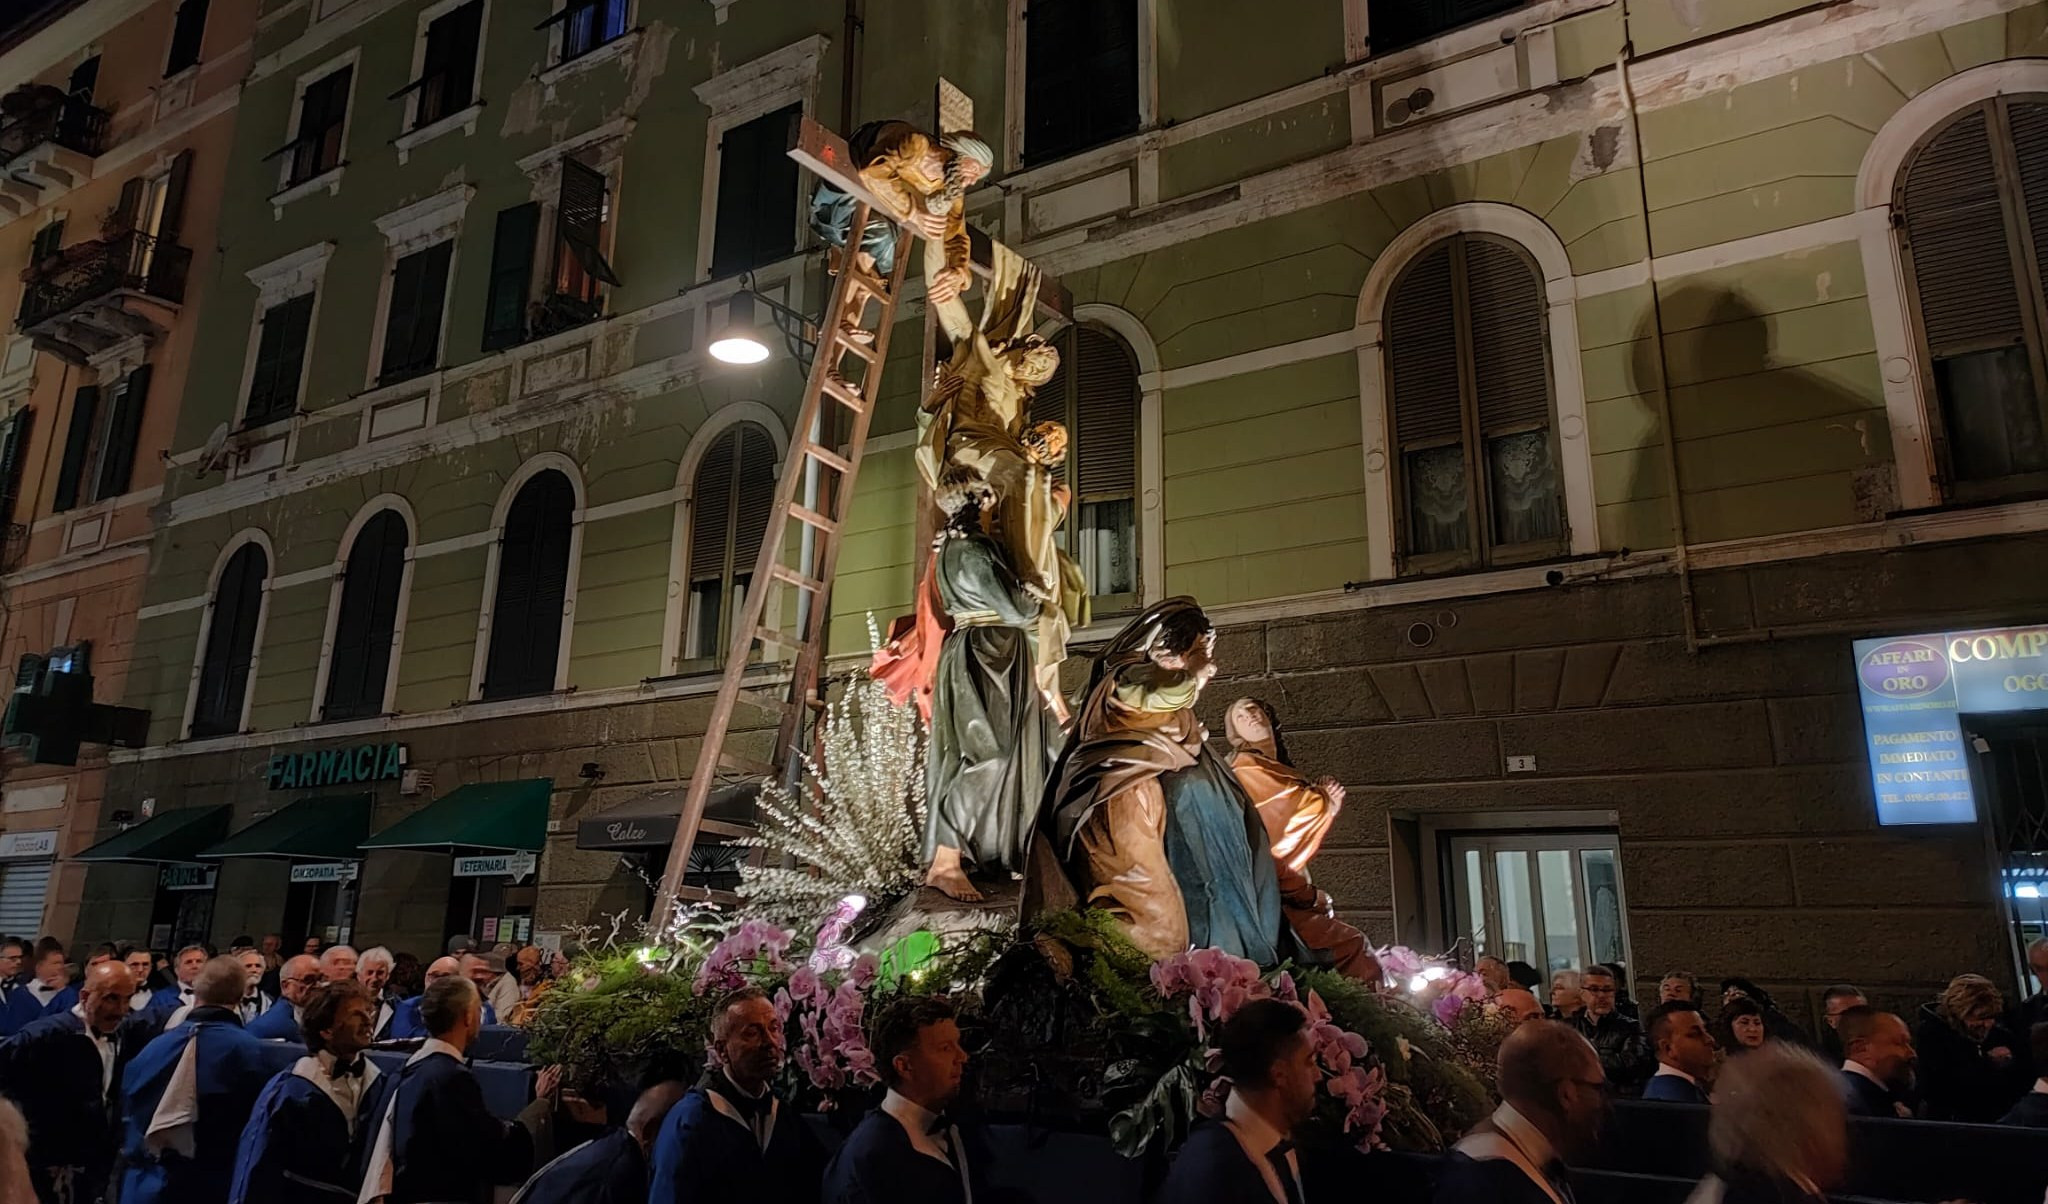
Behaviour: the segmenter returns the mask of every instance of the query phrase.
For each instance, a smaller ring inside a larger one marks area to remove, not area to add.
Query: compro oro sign
[[[1854,650],[1866,739],[1879,820],[1883,825],[1975,822],[1977,811],[1962,723],[1963,715],[2048,709],[2048,625],[1910,636],[1857,641]]]
[[[456,858],[454,864],[453,877],[510,877],[516,879],[531,876],[537,865],[537,854],[530,852],[520,852]]]

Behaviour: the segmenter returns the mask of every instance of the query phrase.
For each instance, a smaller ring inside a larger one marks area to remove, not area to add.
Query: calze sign
[[[272,790],[306,790],[400,779],[403,775],[407,758],[405,745],[395,743],[297,753],[278,753],[271,756],[268,766],[268,787]]]
[[[1857,641],[1854,646],[1867,747],[1880,824],[1974,823],[1977,813],[1962,722],[1962,715],[2048,709],[2048,625]]]

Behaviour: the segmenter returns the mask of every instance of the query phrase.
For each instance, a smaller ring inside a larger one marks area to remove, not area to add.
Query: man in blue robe
[[[422,995],[399,1000],[394,1008],[392,1017],[384,1035],[389,1038],[406,1040],[423,1038],[429,1035],[420,1014]],[[435,983],[444,979],[461,975],[461,960],[457,955],[440,957],[428,966],[424,976],[425,986],[430,987]],[[488,1026],[497,1024],[496,1012],[486,1000],[482,1005],[483,1024]]]
[[[189,1008],[195,1005],[194,982],[211,955],[205,945],[193,944],[180,949],[174,958],[173,969],[176,979],[174,983],[159,990],[151,999],[149,1009],[158,1013],[164,1022],[181,1007]]]
[[[904,997],[890,1004],[876,1023],[873,1050],[879,1070],[889,1089],[881,1105],[866,1114],[827,1168],[820,1199],[827,1204],[991,1204],[997,1197],[988,1183],[993,1159],[985,1135],[978,1127],[955,1120],[948,1112],[957,1100],[968,1056],[961,1047],[953,1006],[938,997]]]
[[[536,1151],[551,1145],[553,1099],[560,1068],[548,1067],[537,1076],[535,1100],[512,1122],[501,1121],[489,1111],[478,1082],[466,1063],[466,1052],[482,1026],[482,1003],[472,982],[453,975],[430,986],[421,998],[420,1013],[431,1035],[391,1080],[367,1159],[360,1204],[462,1204],[489,1200],[495,1185],[521,1183],[533,1169]]]
[[[0,1009],[0,1037],[12,1037],[40,1018],[66,1012],[79,1001],[78,989],[70,986],[67,958],[62,945],[48,938],[39,946],[34,978],[9,996],[4,1009]]]
[[[302,1028],[308,1055],[269,1080],[241,1136],[228,1204],[341,1204],[354,1201],[360,1186],[362,1138],[381,1098],[385,1078],[362,1054],[371,1042],[372,1003],[368,992],[356,981],[327,983],[313,989],[302,1011]]]
[[[238,959],[224,955],[204,962],[193,984],[196,1006],[183,1024],[156,1038],[131,1061],[123,1077],[124,1161],[120,1198],[124,1204],[218,1204],[226,1198],[235,1165],[236,1145],[268,1076],[259,1043],[243,1030],[236,1008],[245,993],[246,977]]]
[[[645,1204],[649,1199],[649,1155],[666,1118],[686,1092],[682,1083],[670,1079],[648,1088],[638,1097],[622,1129],[614,1129],[559,1156],[536,1173],[513,1199],[513,1204]]]
[[[89,970],[74,1008],[33,1022],[13,1039],[0,1045],[0,1094],[19,1103],[30,1127],[29,1172],[38,1199],[48,1204],[64,1199],[95,1200],[107,1186],[116,1143],[115,1108],[119,1072],[136,1047],[122,1028],[133,987],[132,975],[121,963],[106,963]]]
[[[289,959],[281,971],[280,986],[282,999],[248,1026],[249,1035],[259,1039],[297,1042],[302,1039],[300,1016],[305,1003],[314,989],[326,981],[317,958],[302,954]]]
[[[670,1113],[653,1148],[653,1175],[648,1197],[650,1204],[680,1204],[760,1198],[803,1204],[817,1201],[825,1154],[799,1112],[776,1099],[769,1087],[784,1062],[785,1035],[772,1003],[759,988],[744,988],[724,996],[714,1013],[711,1037],[717,1063]]]

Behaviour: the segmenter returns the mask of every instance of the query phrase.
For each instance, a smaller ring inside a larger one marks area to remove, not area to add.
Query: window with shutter
[[[1382,54],[1414,44],[1472,23],[1522,6],[1527,0],[1369,0],[1368,17],[1372,53]]]
[[[600,283],[617,286],[620,282],[603,254],[602,246],[608,211],[606,178],[601,172],[574,159],[564,159],[560,165],[561,179],[556,216],[555,294],[588,303],[597,300]]]
[[[570,0],[535,28],[540,29],[561,25],[561,61],[565,62],[582,56],[623,36],[628,30],[630,0]]]
[[[475,98],[475,79],[478,49],[482,36],[483,0],[472,0],[433,19],[424,33],[420,77],[390,97],[395,100],[409,93],[414,94],[412,129],[428,126],[468,107]]]
[[[779,467],[772,435],[757,423],[740,422],[725,431],[713,444],[698,465],[691,488],[689,550],[689,595],[682,646],[684,659],[700,668],[714,667],[725,655],[731,638],[730,624],[745,600],[771,514]]]
[[[175,75],[199,62],[210,0],[184,0],[177,9],[165,73],[166,77]]]
[[[1390,293],[1386,311],[1386,359],[1400,516],[1397,555],[1405,572],[1429,572],[1524,561],[1562,553],[1567,545],[1554,425],[1545,295],[1539,271],[1521,247],[1490,237],[1460,234],[1429,246],[1406,267]]]
[[[267,557],[259,546],[250,542],[234,553],[220,576],[211,607],[190,733],[194,738],[231,734],[241,729],[268,567]]]
[[[713,278],[732,275],[791,255],[796,248],[799,183],[796,162],[787,156],[793,131],[802,111],[799,103],[726,130],[720,140],[718,190],[711,272]]]
[[[30,266],[39,264],[62,251],[65,219],[57,218],[42,226],[36,233],[32,241]]]
[[[548,470],[536,474],[523,485],[509,509],[499,546],[499,565],[490,623],[490,633],[482,695],[486,700],[551,692],[555,686],[565,602],[575,499],[571,482],[560,471]]]
[[[256,357],[246,409],[245,423],[251,426],[291,415],[297,406],[315,296],[308,292],[267,309],[261,318]]]
[[[397,511],[384,509],[361,526],[345,561],[322,716],[328,720],[358,718],[383,713],[409,537],[406,521]]]
[[[33,409],[24,406],[7,419],[4,427],[0,427],[0,525],[12,521],[22,486],[25,469],[27,444],[31,429]]]
[[[68,511],[78,505],[92,446],[99,406],[100,387],[96,384],[84,384],[75,391],[52,512]]]
[[[541,207],[537,202],[529,202],[500,211],[496,219],[482,346],[487,351],[518,345],[528,337],[527,312]]]
[[[142,419],[153,369],[148,363],[134,369],[116,388],[109,414],[100,457],[94,500],[102,500],[126,493],[131,484]]]
[[[1894,202],[1922,350],[1930,431],[1946,496],[1961,500],[1978,500],[2048,489],[2048,365],[2043,332],[2048,326],[2042,281],[2048,270],[2048,97],[2011,95],[1984,102],[1965,110],[1927,140],[1914,154],[1900,180]]]
[[[1140,390],[1135,357],[1121,337],[1106,329],[1084,323],[1071,328],[1060,341],[1061,363],[1053,378],[1033,396],[1032,422],[1056,421],[1066,428],[1070,439],[1063,473],[1074,498],[1059,536],[1061,546],[1074,556],[1088,584],[1099,616],[1138,608],[1140,586],[1137,511],[1138,441]]]
[[[342,161],[344,127],[353,73],[353,66],[345,66],[307,85],[302,95],[298,127],[293,141],[276,153],[290,153],[290,162],[286,185],[296,185],[340,166]]]
[[[379,380],[386,385],[431,371],[438,365],[440,353],[440,332],[453,243],[447,240],[398,259],[392,272]]]
[[[1028,0],[1024,12],[1026,42],[1024,60],[1024,162],[1035,166],[1135,133],[1140,123],[1138,68],[1140,28],[1137,0]]]

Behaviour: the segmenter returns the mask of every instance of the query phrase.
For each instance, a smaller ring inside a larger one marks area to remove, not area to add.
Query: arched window
[[[773,437],[760,424],[744,421],[733,424],[707,449],[696,470],[691,490],[687,577],[688,589],[682,657],[687,662],[715,662],[724,656],[731,640],[731,625],[743,605],[773,505],[779,469]]]
[[[497,581],[490,619],[490,639],[481,694],[487,700],[545,693],[555,689],[576,504],[575,488],[561,471],[546,468],[524,483],[508,510],[500,542]]]
[[[1136,609],[1141,595],[1137,496],[1140,411],[1139,371],[1132,351],[1120,336],[1102,327],[1082,322],[1070,328],[1060,340],[1060,370],[1033,398],[1032,422],[1055,421],[1065,424],[1070,438],[1065,473],[1074,499],[1060,534],[1061,546],[1075,557],[1087,581],[1098,616]]]
[[[371,517],[358,531],[344,566],[322,717],[333,721],[383,713],[410,533],[403,515],[388,508]]]
[[[2048,275],[2048,95],[2007,95],[1975,103],[1941,127],[1913,153],[1897,184],[1894,205],[1914,313],[1936,470],[1946,498],[1970,500],[2048,488],[2048,305],[2044,305],[2043,281]]]
[[[1518,245],[1483,234],[1456,234],[1431,245],[1410,261],[1394,284],[1386,308],[1385,338],[1396,520],[1396,559],[1403,573],[1437,572],[1514,563],[1563,554],[1569,545],[1553,409],[1545,287],[1536,265]]]
[[[220,575],[209,611],[205,650],[201,663],[190,729],[193,738],[231,734],[241,730],[269,564],[263,548],[252,541],[234,553]]]

